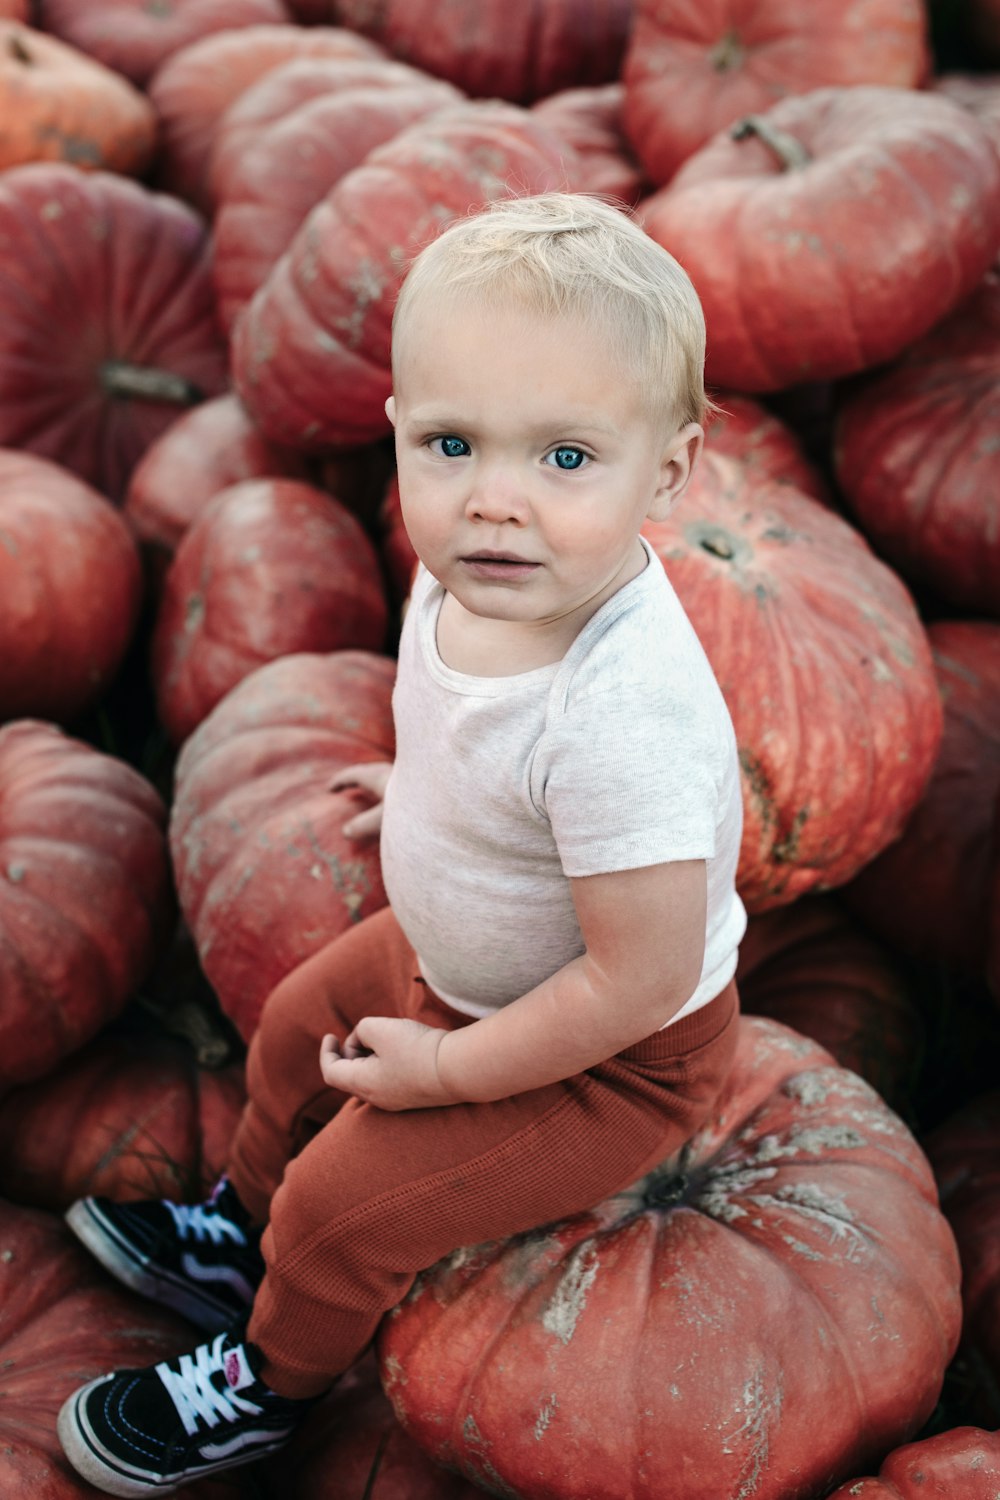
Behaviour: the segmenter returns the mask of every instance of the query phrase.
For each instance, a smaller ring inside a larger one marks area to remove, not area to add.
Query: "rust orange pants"
[[[415,956],[388,907],[338,938],[287,976],[269,997],[248,1058],[249,1099],[233,1147],[229,1177],[251,1214],[268,1225],[262,1242],[267,1271],[255,1302],[248,1335],[265,1353],[264,1380],[286,1397],[310,1396],[325,1390],[367,1347],[383,1314],[405,1296],[417,1273],[460,1246],[502,1238],[581,1211],[628,1185],[678,1149],[709,1113],[731,1064],[736,1040],[737,993],[733,983],[705,1007],[584,1073],[501,1101],[390,1113],[326,1087],[319,1072],[319,1041],[328,1030],[343,1040],[364,1015],[398,1015],[446,1029],[474,1023],[439,1000],[419,976]]]

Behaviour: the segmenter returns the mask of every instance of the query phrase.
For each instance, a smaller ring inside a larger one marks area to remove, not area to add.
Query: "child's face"
[[[637,534],[647,515],[663,516],[686,482],[701,441],[701,429],[694,423],[667,438],[641,404],[639,388],[616,375],[598,330],[576,315],[541,317],[516,304],[500,311],[487,309],[474,296],[428,293],[410,310],[398,361],[395,396],[387,408],[395,426],[402,513],[413,547],[429,571],[474,615],[541,626],[579,612],[581,622],[644,565]]]

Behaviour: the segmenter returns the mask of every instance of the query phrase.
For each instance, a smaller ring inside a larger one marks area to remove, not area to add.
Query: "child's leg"
[[[335,1114],[347,1097],[325,1085],[320,1073],[319,1050],[322,1036],[330,1031],[343,1040],[365,1015],[400,1015],[417,973],[415,958],[388,906],[343,934],[293,970],[269,995],[247,1057],[248,1101],[231,1148],[228,1175],[240,1199],[258,1223],[267,1219],[270,1201],[290,1158]]]
[[[283,1396],[304,1397],[325,1389],[367,1346],[382,1315],[405,1295],[417,1272],[459,1246],[500,1238],[582,1211],[635,1180],[688,1139],[710,1110],[732,1062],[736,1031],[736,990],[732,985],[706,1007],[610,1061],[569,1080],[497,1102],[391,1113],[351,1098],[291,1163],[274,1198],[263,1247],[268,1270],[255,1302],[247,1336],[264,1351],[263,1379]],[[425,988],[411,986],[408,1013],[431,1024],[448,1024],[453,1014]]]

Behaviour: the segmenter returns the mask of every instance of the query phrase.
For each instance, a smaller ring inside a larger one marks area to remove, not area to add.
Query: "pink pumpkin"
[[[931,1500],[932,1495],[947,1500],[995,1500],[1000,1490],[1000,1434],[964,1426],[931,1437],[895,1450],[882,1464],[877,1477],[854,1480],[838,1488],[828,1500]]]
[[[575,190],[598,194],[631,206],[638,202],[644,185],[643,175],[621,125],[624,91],[620,81],[597,86],[567,89],[543,98],[533,108],[535,114],[573,149],[578,165],[573,184]]]

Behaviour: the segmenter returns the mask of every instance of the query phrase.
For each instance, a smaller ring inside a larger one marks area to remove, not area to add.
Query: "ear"
[[[687,424],[676,432],[665,447],[661,458],[658,482],[652,503],[647,514],[651,520],[664,520],[687,485],[694,471],[704,443],[704,429],[700,424],[693,422]]]
[[[395,399],[391,394],[387,399],[385,405],[385,413],[391,425],[395,427],[396,418]]]

